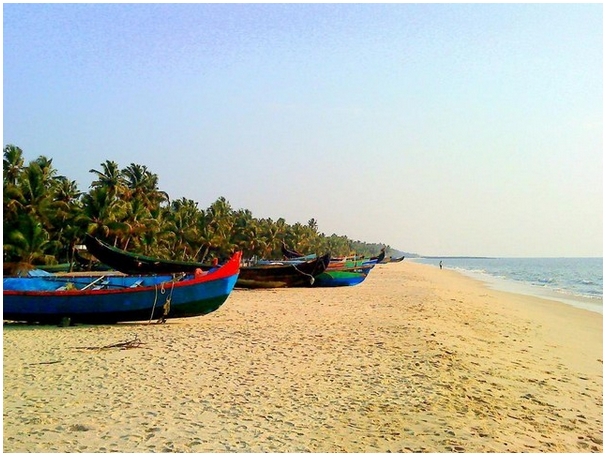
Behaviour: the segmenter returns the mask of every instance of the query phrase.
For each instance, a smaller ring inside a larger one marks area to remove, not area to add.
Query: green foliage
[[[282,258],[281,247],[283,241],[288,247],[306,254],[330,252],[334,256],[358,255],[363,256],[376,256],[384,245],[351,240],[343,235],[319,233],[317,220],[312,218],[306,224],[296,223],[290,225],[283,219],[257,218],[247,209],[234,210],[228,200],[221,196],[206,209],[200,209],[194,200],[183,198],[171,202],[168,194],[158,188],[158,176],[148,170],[146,166],[132,163],[121,170],[113,160],[102,163],[99,170],[90,169],[95,176],[87,193],[80,192],[75,182],[57,174],[51,159],[41,156],[26,165],[20,148],[13,145],[5,145],[3,166],[4,261],[43,264],[61,263],[71,261],[75,245],[82,243],[87,232],[117,247],[149,256],[190,261],[206,261],[210,258],[225,258],[238,249],[243,251],[245,258],[257,257],[271,259]]]

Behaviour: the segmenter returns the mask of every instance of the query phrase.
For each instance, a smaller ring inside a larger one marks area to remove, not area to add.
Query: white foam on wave
[[[542,286],[528,284],[484,273],[458,268],[452,268],[456,271],[487,284],[491,288],[500,291],[508,292],[547,299],[564,303],[579,308],[603,314],[603,299],[599,297],[582,296],[573,294],[568,291],[558,291]]]

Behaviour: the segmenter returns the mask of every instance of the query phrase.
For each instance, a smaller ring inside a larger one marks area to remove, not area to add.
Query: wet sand
[[[376,266],[364,283],[355,287],[327,289],[236,290],[218,311],[203,317],[167,321],[164,325],[142,323],[107,326],[39,327],[4,324],[4,452],[573,452],[603,452],[603,411],[602,315],[550,301],[496,291],[455,272],[406,261]]]

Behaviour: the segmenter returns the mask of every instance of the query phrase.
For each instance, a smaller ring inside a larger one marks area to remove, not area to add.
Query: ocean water
[[[507,291],[555,300],[577,307],[596,312],[603,313],[603,258],[420,258],[413,261],[438,266],[441,260],[445,269],[453,269],[486,283],[493,288],[502,291]]]

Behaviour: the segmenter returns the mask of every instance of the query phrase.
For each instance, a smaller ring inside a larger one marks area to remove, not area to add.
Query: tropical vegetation
[[[145,166],[133,163],[122,169],[115,161],[106,160],[98,169],[89,170],[94,176],[88,192],[82,192],[75,181],[58,174],[50,158],[43,156],[26,163],[22,149],[10,143],[4,147],[3,176],[3,258],[5,263],[18,263],[40,265],[72,262],[75,246],[82,244],[86,232],[117,247],[130,251],[160,258],[202,262],[214,258],[224,258],[237,250],[242,250],[244,258],[281,258],[281,243],[306,254],[331,252],[335,256],[354,254],[369,256],[377,254],[383,245],[350,240],[347,236],[334,234],[328,236],[319,231],[317,221],[313,218],[305,224],[300,223],[288,224],[285,219],[257,218],[248,209],[234,209],[222,195],[206,209],[199,208],[197,202],[186,198],[171,200],[168,194],[160,189],[158,176]]]

